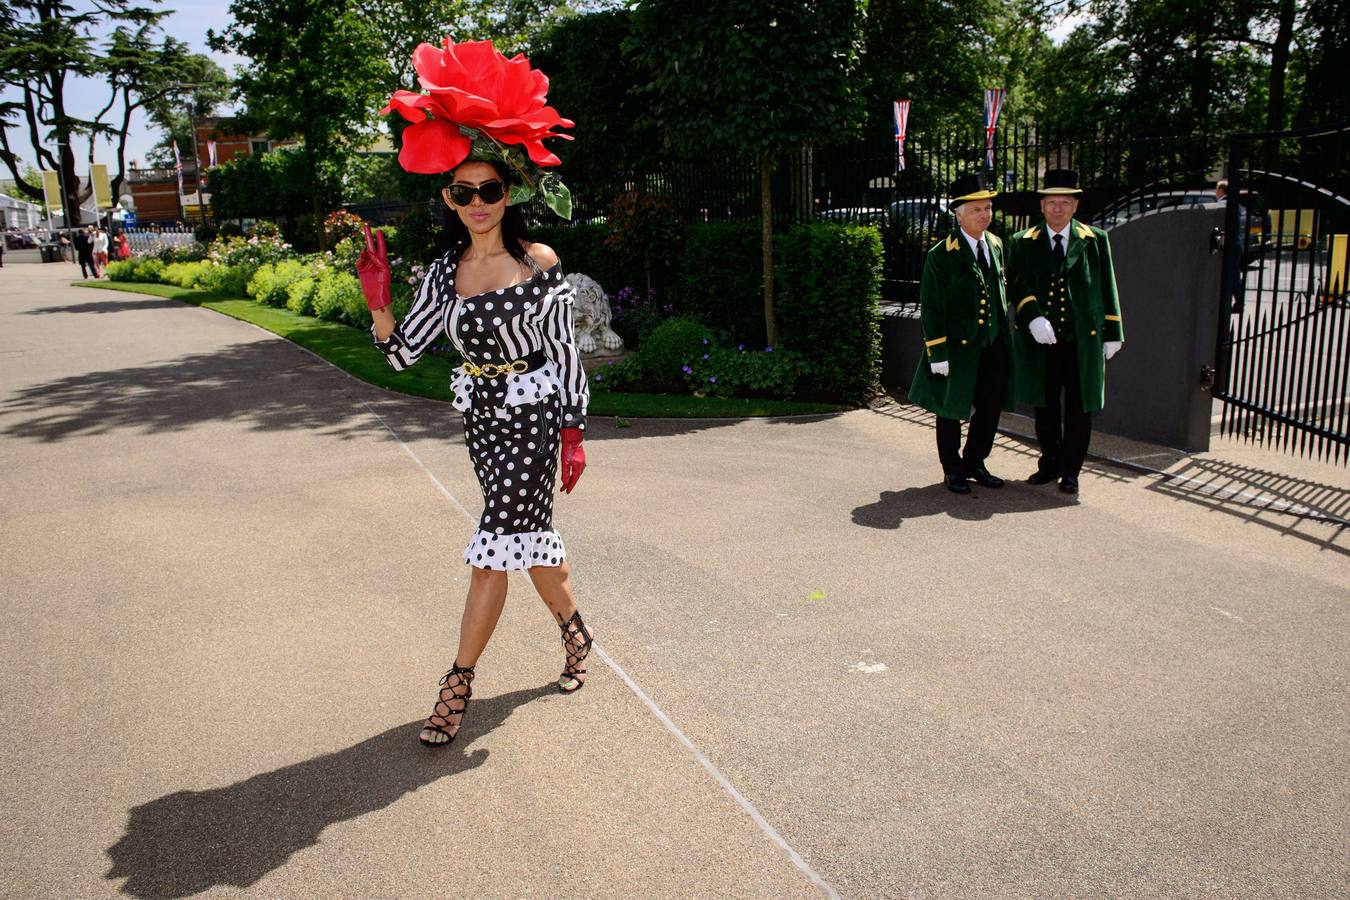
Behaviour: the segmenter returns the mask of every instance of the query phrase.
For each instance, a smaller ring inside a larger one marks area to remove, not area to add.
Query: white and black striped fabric
[[[548,371],[506,376],[506,390],[501,407],[541,398],[515,393],[523,380],[535,385],[542,381],[559,392],[563,416],[559,427],[584,428],[589,394],[587,380],[575,342],[572,309],[575,291],[564,278],[559,264],[542,271],[530,258],[535,274],[526,282],[466,299],[455,292],[454,275],[460,250],[456,248],[431,266],[405,319],[385,341],[374,341],[396,371],[411,366],[441,333],[447,333],[463,358],[476,365],[510,363],[542,352],[549,363]],[[464,411],[473,401],[474,388],[493,389],[483,380],[461,375],[455,378],[456,407]],[[481,300],[482,313],[469,332],[459,326],[468,300]]]

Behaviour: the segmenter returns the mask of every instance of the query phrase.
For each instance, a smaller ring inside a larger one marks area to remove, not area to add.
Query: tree
[[[41,176],[38,170],[28,163],[25,163],[22,175],[22,179],[30,184],[35,183],[40,183]],[[20,200],[32,202],[33,198],[27,195],[19,186],[17,182],[13,184],[5,186],[4,192],[8,195]]]
[[[153,167],[168,167],[174,164],[172,147],[176,141],[180,149],[180,155],[193,152],[193,122],[211,115],[230,98],[232,83],[225,71],[207,56],[195,54],[185,61],[179,85],[190,84],[190,88],[179,87],[146,105],[147,119],[163,133],[162,139],[149,151],[147,162]]]
[[[646,0],[635,7],[633,36],[626,47],[652,79],[645,93],[650,104],[648,116],[669,148],[692,156],[715,152],[756,159],[760,176],[762,258],[766,333],[771,344],[777,341],[773,277],[771,173],[775,159],[787,151],[834,137],[857,119],[851,80],[858,56],[857,41],[862,12],[860,0],[713,0],[696,6],[679,0]]]
[[[42,186],[19,171],[19,158],[10,137],[10,127],[26,131],[27,140],[40,166],[60,172],[66,222],[80,222],[79,208],[88,191],[81,192],[73,143],[77,137],[89,138],[89,162],[93,163],[95,139],[102,136],[115,141],[117,161],[111,188],[116,196],[125,177],[125,144],[134,111],[165,95],[181,78],[190,55],[185,44],[167,36],[156,43],[157,23],[167,13],[131,4],[131,0],[96,0],[82,12],[62,0],[10,0],[0,15],[0,83],[18,90],[23,100],[0,103],[0,155],[25,198],[42,200]],[[78,77],[103,83],[109,98],[92,119],[81,119],[67,112],[67,94]],[[93,35],[94,26],[112,21],[119,24],[100,47]]]
[[[344,161],[373,135],[375,113],[388,95],[393,80],[377,32],[351,0],[233,0],[230,7],[233,22],[223,33],[208,32],[208,43],[214,50],[238,53],[253,61],[237,73],[235,96],[247,104],[244,120],[254,122],[276,139],[299,137],[310,189],[313,228],[318,247],[324,247],[323,223],[325,199],[339,194]]]

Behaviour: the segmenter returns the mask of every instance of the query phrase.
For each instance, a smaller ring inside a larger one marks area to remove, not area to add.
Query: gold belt
[[[520,359],[507,364],[488,364],[481,366],[465,361],[460,368],[465,374],[475,377],[495,378],[514,373],[520,374],[529,371],[529,363]]]

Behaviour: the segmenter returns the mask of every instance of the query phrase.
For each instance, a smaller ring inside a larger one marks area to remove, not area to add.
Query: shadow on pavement
[[[295,352],[291,345],[277,341],[259,341],[223,347],[216,352],[187,355],[166,361],[119,369],[83,373],[24,387],[0,403],[0,435],[49,443],[122,430],[150,434],[187,430],[204,423],[241,421],[255,430],[309,430],[344,438],[387,432],[361,401],[359,385],[330,377],[309,355]],[[443,438],[460,432],[458,415],[425,419],[426,433]],[[404,428],[405,437],[423,437],[415,425]]]
[[[855,508],[852,512],[852,524],[878,529],[898,529],[906,520],[932,515],[945,515],[964,521],[983,521],[1000,514],[1034,512],[1076,505],[1077,499],[1061,493],[1054,484],[1034,488],[1010,483],[1001,489],[991,490],[972,485],[972,493],[968,495],[954,495],[941,482],[926,486],[907,488],[901,491],[883,491],[876,502]]]
[[[1343,521],[1350,518],[1350,488],[1318,482],[1218,459],[1191,458],[1167,473],[1168,477],[1150,486],[1149,490],[1180,500],[1201,505],[1312,543],[1322,548],[1350,556],[1350,548],[1340,540],[1348,533]],[[1303,521],[1324,525],[1326,529],[1313,532],[1298,529]]]
[[[125,835],[107,851],[113,863],[106,879],[126,879],[120,891],[137,898],[181,898],[218,886],[248,887],[287,862],[293,854],[317,843],[325,827],[387,807],[409,793],[434,782],[478,767],[489,757],[485,747],[466,753],[467,746],[494,730],[518,707],[555,691],[552,684],[472,702],[461,738],[446,749],[424,748],[416,740],[422,721],[397,726],[347,749],[262,774],[227,787],[203,791],[180,791],[131,809]]]
[[[119,300],[84,303],[65,306],[42,307],[26,310],[21,314],[28,315],[106,313],[133,311],[141,311],[160,308],[191,308],[179,301],[170,299],[139,299],[137,300]]]

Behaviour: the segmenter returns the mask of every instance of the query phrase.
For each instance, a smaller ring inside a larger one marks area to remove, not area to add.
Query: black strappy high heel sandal
[[[427,721],[419,737],[420,743],[432,747],[443,747],[449,745],[457,736],[472,693],[471,685],[474,677],[474,667],[461,667],[456,663],[440,680],[441,689],[431,717]],[[454,727],[454,733],[445,730]],[[454,716],[458,721],[449,721]]]
[[[571,618],[561,624],[563,645],[566,656],[564,669],[557,682],[558,688],[562,693],[571,693],[580,689],[586,682],[576,676],[587,674],[584,664],[593,643],[593,633],[584,625],[578,609]]]

